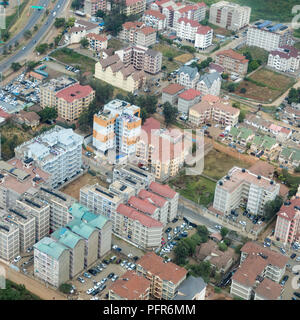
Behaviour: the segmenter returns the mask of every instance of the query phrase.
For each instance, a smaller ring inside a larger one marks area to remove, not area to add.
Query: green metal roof
[[[257,145],[255,146],[260,147],[266,149],[270,149],[277,143],[275,139],[265,135],[266,136],[255,136],[253,140],[252,144]]]
[[[233,127],[232,126],[230,133],[235,139],[240,139],[238,140],[244,139],[246,140],[249,136],[253,135],[253,131],[250,129],[242,127],[238,129],[239,128]]]
[[[89,239],[91,235],[96,229],[92,226],[84,222],[79,219],[75,218],[69,223],[65,226],[67,227],[73,232],[77,234],[86,239]]]
[[[64,251],[64,250],[68,250],[68,248],[62,244],[48,237],[44,237],[44,238],[34,245],[34,249],[35,248],[44,253],[52,257],[57,260],[58,260],[61,255]]]
[[[78,235],[74,233],[66,228],[63,227],[53,232],[51,236],[58,240],[59,242],[68,247],[73,249],[82,238]]]
[[[292,148],[284,148],[281,153],[281,156],[292,161],[300,161],[300,150]]]

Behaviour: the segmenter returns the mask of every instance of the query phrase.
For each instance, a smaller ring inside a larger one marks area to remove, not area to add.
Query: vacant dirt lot
[[[214,292],[214,288],[210,285],[208,285],[206,289],[206,295],[205,299],[208,300],[234,300],[228,294],[222,293],[216,293]]]
[[[174,60],[182,63],[185,63],[192,59],[193,59],[194,56],[192,54],[186,53],[181,55],[180,55],[175,58]]]

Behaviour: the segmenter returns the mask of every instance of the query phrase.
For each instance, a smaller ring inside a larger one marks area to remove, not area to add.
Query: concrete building
[[[186,278],[187,272],[184,268],[178,266],[172,262],[164,263],[163,258],[158,256],[153,252],[149,252],[137,261],[136,271],[138,275],[143,275],[147,279],[151,281],[150,292],[150,296],[156,299],[172,300],[176,294],[179,287],[183,282]]]
[[[242,55],[236,52],[231,49],[227,50],[221,51],[216,54],[216,64],[217,64],[223,67],[225,72],[231,74],[242,76],[246,75],[248,68],[248,63],[249,61]]]
[[[69,275],[70,279],[72,279],[84,270],[84,256],[85,242],[83,238],[72,232],[66,228],[62,227],[51,234],[51,238],[60,243],[69,249],[69,255],[70,259],[69,266],[70,266]]]
[[[231,210],[238,208],[240,205],[244,204],[249,212],[256,215],[264,215],[264,207],[267,201],[274,200],[279,193],[280,185],[272,180],[268,178],[251,173],[249,170],[233,167],[228,173],[227,175],[217,182],[214,199],[213,207],[221,213],[219,214],[227,214],[231,212]]]
[[[141,14],[145,11],[146,7],[146,0],[126,0],[125,3],[125,7],[124,12],[127,16],[132,15],[136,15]]]
[[[163,224],[150,216],[136,210],[134,208],[124,204],[120,204],[117,209],[113,223],[113,231],[116,235],[120,236],[123,240],[132,242],[137,245],[144,249],[152,249],[160,247],[161,243],[161,239],[163,230]]]
[[[35,112],[27,112],[23,110],[20,110],[17,114],[13,115],[12,120],[19,124],[24,124],[34,130],[39,126],[40,122],[40,116]]]
[[[109,185],[109,191],[118,196],[123,202],[127,202],[130,197],[135,195],[136,194],[136,190],[132,187],[124,184],[120,181],[117,180],[115,181]]]
[[[189,89],[180,94],[178,98],[178,104],[177,106],[180,113],[188,114],[189,112],[190,107],[191,107],[200,101],[201,97],[201,92],[197,90],[190,88],[192,89]]]
[[[300,163],[300,153],[299,149],[286,147],[283,147],[282,150],[279,155],[278,160],[279,164],[280,164],[286,167],[293,169],[298,167]]]
[[[199,22],[205,19],[207,6],[204,2],[199,2],[201,3],[189,4],[174,10],[173,17],[173,27],[177,28],[177,23],[180,18],[187,18],[187,19]]]
[[[159,221],[160,213],[160,208],[157,207],[149,201],[148,200],[144,200],[135,196],[132,196],[128,201],[128,206],[129,206],[142,213],[149,216],[157,221]]]
[[[150,26],[146,26],[144,23],[136,21],[137,22],[132,22],[128,21],[122,25],[122,30],[119,34],[119,38],[123,41],[125,41],[134,44],[134,45],[148,47],[155,44],[156,40],[157,30]]]
[[[285,202],[282,206],[277,214],[277,217],[275,230],[274,237],[279,239],[284,245],[293,243],[300,240],[300,199],[297,197]]]
[[[300,50],[299,52],[296,48],[289,46],[284,46],[282,47],[272,51],[269,53],[267,65],[270,67],[283,72],[294,72],[298,70],[299,69],[300,55]]]
[[[82,146],[83,138],[71,129],[66,129],[56,125],[54,128],[20,145],[15,148],[15,154],[17,158],[23,161],[27,161],[28,166],[32,165],[33,163],[42,170],[45,171],[51,175],[51,186],[56,187],[73,177],[80,172],[82,164]]]
[[[194,43],[195,48],[200,48],[198,49],[204,50],[212,45],[213,35],[213,29],[207,26],[199,26],[196,32],[195,37],[195,45]]]
[[[196,86],[196,89],[202,93],[204,95],[211,94],[209,95],[219,96],[221,87],[222,79],[219,73],[218,72],[215,72],[211,73],[204,73],[206,74],[200,76],[199,81]]]
[[[283,294],[283,289],[281,285],[275,282],[268,279],[269,278],[264,278],[264,280],[258,284],[255,290],[255,293],[254,300],[281,300],[282,292]]]
[[[197,31],[200,26],[200,25],[197,21],[191,20],[187,18],[179,18],[176,24],[176,34],[179,39],[185,40],[189,41],[193,43],[195,42],[195,38]]]
[[[277,49],[286,45],[293,45],[292,34],[292,30],[291,28],[280,23],[272,25],[272,21],[262,21],[250,26],[247,32],[247,36],[246,45],[249,46],[254,46],[262,48],[268,51],[277,50]]]
[[[138,276],[133,270],[129,270],[124,274],[123,274],[122,278],[117,279],[115,283],[113,283],[109,290],[109,300],[149,300],[150,285],[150,281],[141,276]]]
[[[70,44],[78,43],[90,33],[92,33],[99,34],[100,30],[100,29],[99,25],[85,20],[76,20],[73,27],[67,32],[64,36],[65,43]]]
[[[185,279],[177,289],[177,292],[173,299],[174,300],[205,300],[206,289],[207,285],[201,277],[195,277],[191,275]]]
[[[143,18],[142,18],[144,23],[148,26],[150,26],[159,31],[163,30],[167,28],[167,20],[166,16],[158,11],[154,10],[146,10],[144,13]]]
[[[171,84],[170,84],[166,87],[162,89],[162,103],[168,102],[172,105],[176,105],[178,101],[178,95],[185,91],[185,87],[177,83],[173,83]]]
[[[85,0],[84,3],[84,13],[89,16],[95,16],[97,11],[100,10],[104,11],[105,12],[107,8],[107,4],[106,0]]]
[[[196,67],[184,66],[183,66],[179,69],[178,74],[177,82],[181,85],[183,86],[187,89],[195,89],[195,88],[200,76]]]
[[[93,33],[88,33],[86,36],[87,40],[89,41],[89,45],[88,48],[93,51],[95,51],[98,53],[102,50],[107,49],[108,40],[106,36]]]
[[[69,249],[60,243],[46,236],[34,245],[34,276],[47,283],[53,286],[58,288],[62,284],[69,280],[70,270],[70,254]]]
[[[20,234],[19,227],[14,223],[2,217],[1,219],[0,217],[0,258],[8,262],[12,262],[13,259],[19,255],[20,251]]]
[[[210,8],[209,15],[209,22],[222,28],[225,28],[229,30],[236,31],[248,25],[250,20],[251,8],[247,6],[241,6],[238,4],[225,1],[219,1],[219,2],[212,4]]]

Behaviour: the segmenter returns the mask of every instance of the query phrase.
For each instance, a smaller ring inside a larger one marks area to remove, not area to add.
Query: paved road
[[[1,73],[5,71],[10,67],[13,62],[16,62],[20,60],[33,50],[36,44],[45,34],[50,28],[54,21],[57,16],[59,16],[59,11],[61,11],[67,2],[69,0],[58,0],[54,8],[50,13],[44,24],[40,27],[37,33],[33,36],[29,42],[24,48],[25,49],[20,49],[17,53],[0,63],[0,71]],[[48,3],[49,0],[41,0],[42,5],[43,3]],[[37,20],[32,20],[32,26],[35,25],[35,24]],[[57,12],[55,16],[53,16],[53,12]],[[43,14],[43,13],[42,9],[39,13],[41,14]],[[24,29],[24,30],[28,29],[27,25]],[[23,32],[22,31],[21,36],[23,36]]]

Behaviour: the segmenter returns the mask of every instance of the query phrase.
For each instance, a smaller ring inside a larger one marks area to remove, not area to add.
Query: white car
[[[112,248],[113,250],[114,248],[114,250],[118,248],[117,244],[116,246],[115,244]]]
[[[298,262],[300,261],[300,257],[299,255],[296,259],[297,263]]]
[[[14,258],[14,262],[16,263],[20,261],[21,260],[21,256],[18,256]]]
[[[131,254],[130,252],[128,255],[128,258],[132,258],[133,256],[132,252]]]
[[[91,294],[94,290],[94,288],[91,288],[86,291],[87,294]]]

